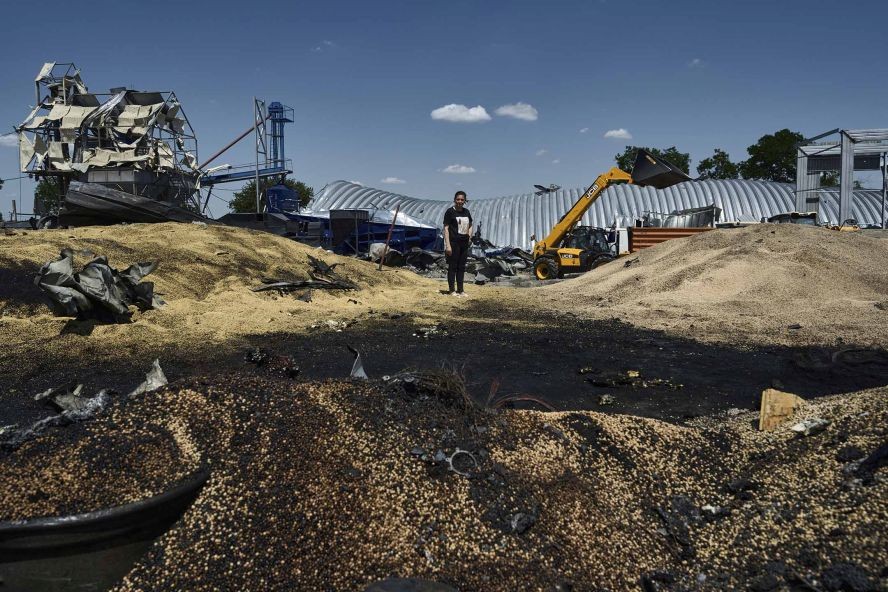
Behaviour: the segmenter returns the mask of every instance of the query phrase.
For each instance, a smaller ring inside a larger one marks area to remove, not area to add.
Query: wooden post
[[[384,260],[387,253],[394,225],[395,225],[400,206],[400,204],[398,204],[394,213],[393,219],[388,232],[386,241],[384,249],[381,257],[379,262],[378,271],[381,271]]]

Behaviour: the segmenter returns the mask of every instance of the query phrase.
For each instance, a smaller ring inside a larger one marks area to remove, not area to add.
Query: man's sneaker
[[[467,294],[463,292],[457,292],[456,295],[457,296],[462,298],[467,297]]]
[[[460,296],[460,293],[453,291],[452,291],[448,293],[450,294],[448,295],[458,297]]]

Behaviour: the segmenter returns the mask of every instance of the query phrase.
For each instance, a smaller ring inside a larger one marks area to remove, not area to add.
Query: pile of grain
[[[542,288],[549,306],[566,307],[572,304],[579,314],[618,316],[638,325],[684,333],[702,339],[727,342],[747,339],[752,341],[829,343],[839,339],[866,345],[888,345],[888,266],[888,240],[861,233],[847,233],[800,225],[760,224],[738,229],[720,229],[682,239],[671,240],[620,259],[577,278]],[[575,306],[578,301],[589,305]]]
[[[295,280],[308,279],[310,255],[332,264],[338,264],[337,271],[355,282],[363,289],[379,293],[388,289],[413,288],[424,281],[411,273],[388,269],[378,273],[375,266],[352,258],[337,256],[273,234],[223,226],[167,223],[49,230],[0,237],[0,268],[4,281],[0,283],[0,317],[18,318],[46,313],[38,289],[32,285],[33,274],[46,262],[57,257],[62,248],[75,250],[75,269],[96,255],[105,255],[112,266],[121,269],[136,261],[155,261],[159,266],[146,280],[156,282],[156,288],[171,305],[170,314],[188,314],[187,306],[206,303],[206,311],[191,311],[243,316],[251,309],[262,308],[269,299],[249,291],[267,277]],[[335,297],[344,296],[343,292],[329,292]]]
[[[852,444],[867,456],[886,440],[885,388],[810,405],[805,412],[832,420],[827,432],[798,440],[786,427],[770,435],[751,431],[747,417],[703,427],[680,427],[653,420],[593,413],[469,412],[434,399],[394,394],[379,382],[290,383],[252,375],[233,375],[170,387],[118,405],[88,426],[63,428],[80,430],[78,471],[80,510],[105,504],[108,446],[154,454],[142,441],[163,429],[189,450],[177,463],[163,447],[156,447],[164,462],[141,461],[141,471],[117,470],[150,484],[171,480],[198,462],[211,467],[211,479],[184,518],[155,544],[116,590],[307,589],[362,590],[369,582],[393,575],[422,577],[450,583],[463,590],[634,589],[643,577],[678,579],[681,586],[715,590],[740,589],[763,577],[819,579],[837,563],[850,561],[874,583],[886,561],[887,486],[883,468],[863,482],[836,453]],[[35,483],[45,459],[65,455],[65,438],[42,438],[10,457],[19,477],[2,481],[4,489]],[[50,481],[33,504],[3,492],[0,516],[18,515],[25,507],[42,514],[54,503],[67,511],[78,504],[60,481]],[[464,477],[436,459],[460,449],[472,453],[452,459]],[[139,488],[130,484],[121,501]],[[770,576],[778,564],[782,575]]]

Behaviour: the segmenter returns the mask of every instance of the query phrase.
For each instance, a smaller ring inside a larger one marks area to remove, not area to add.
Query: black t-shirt
[[[472,226],[472,217],[468,209],[463,207],[461,211],[457,212],[454,207],[450,207],[445,211],[443,223],[445,227],[449,228],[449,236],[451,240],[468,240],[469,227]]]

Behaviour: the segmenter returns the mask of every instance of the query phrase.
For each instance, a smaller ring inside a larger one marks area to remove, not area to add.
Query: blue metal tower
[[[279,166],[284,168],[286,159],[285,157],[284,124],[293,122],[292,116],[293,109],[285,106],[278,102],[271,102],[268,108],[268,119],[270,126],[268,137],[270,141],[270,151],[268,162],[272,167]]]

